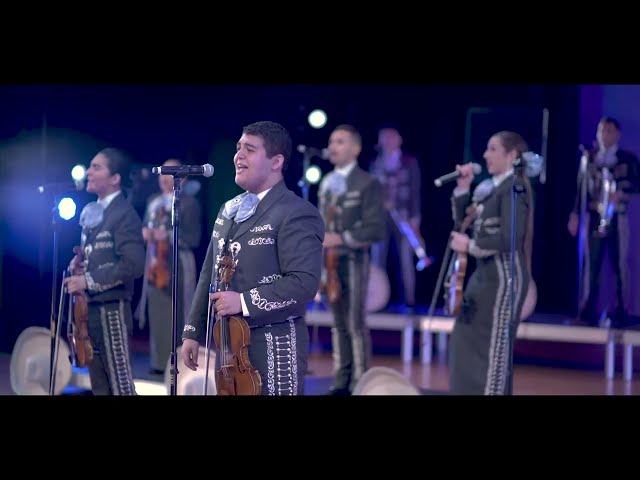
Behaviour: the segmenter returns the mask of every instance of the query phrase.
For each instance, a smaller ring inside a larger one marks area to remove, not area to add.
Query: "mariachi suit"
[[[513,173],[499,179],[493,178],[484,181],[476,187],[473,197],[477,215],[472,225],[472,238],[469,244],[468,254],[475,258],[475,269],[469,278],[463,296],[461,312],[456,319],[451,337],[450,364],[450,390],[452,394],[499,395],[512,393],[512,378],[511,365],[516,332],[529,283],[530,275],[524,251],[524,243],[529,206],[525,191],[516,195],[515,309],[513,319],[511,319],[511,224]],[[454,225],[459,229],[472,198],[469,192],[452,196],[452,206]],[[523,187],[521,180],[515,180],[518,187]]]
[[[134,280],[143,275],[145,255],[141,221],[137,213],[124,196],[120,192],[104,209],[99,202],[92,202],[84,208],[80,218],[82,229],[81,244],[85,258],[85,278],[87,283],[88,305],[88,325],[94,356],[89,367],[93,395],[135,395],[128,339],[132,326],[131,299],[133,294]]]
[[[377,179],[356,165],[345,177],[335,170],[323,178],[319,191],[319,208],[325,220],[327,230],[341,234],[344,244],[337,248],[339,256],[338,268],[341,290],[340,299],[331,305],[335,323],[332,329],[332,340],[334,363],[334,378],[332,390],[339,391],[352,391],[355,385],[368,366],[371,346],[369,333],[366,323],[366,296],[369,282],[370,252],[371,245],[382,240],[385,232],[385,215],[381,185]],[[335,207],[335,215],[330,223],[329,207]]]
[[[395,244],[397,257],[393,261],[399,266],[395,280],[402,287],[404,304],[408,306],[415,306],[415,293],[416,271],[414,259],[414,250],[409,241],[392,218],[390,211],[395,210],[399,217],[411,225],[419,225],[421,221],[421,172],[417,157],[401,153],[398,169],[389,170],[385,167],[384,158],[380,155],[372,163],[370,171],[383,185],[385,207],[387,212],[385,237],[383,241],[372,245],[372,259],[382,270],[387,270],[387,262],[391,241]]]
[[[177,317],[176,331],[179,339],[190,308],[197,279],[194,251],[200,243],[202,225],[200,204],[193,196],[183,195],[180,200],[179,235],[178,266]],[[172,326],[172,275],[164,288],[159,288],[148,281],[147,289],[150,345],[149,343],[150,367],[155,370],[164,370],[170,357],[173,337]],[[172,270],[173,251],[172,208],[173,197],[161,194],[152,196],[145,211],[144,224],[152,228],[164,228],[167,233],[167,242],[169,246],[165,260],[170,274]],[[153,221],[155,215],[161,214],[160,209],[164,209],[164,220],[160,226]],[[153,255],[156,251],[149,242],[147,254],[150,262],[154,260]],[[139,323],[144,324],[144,315]],[[143,304],[141,314],[145,314]]]
[[[629,151],[617,148],[606,161],[601,160],[602,153],[590,152],[587,165],[587,203],[586,208],[587,216],[584,228],[588,228],[586,247],[587,251],[584,272],[584,283],[587,287],[584,291],[585,298],[581,298],[581,308],[580,315],[584,321],[594,325],[598,323],[600,313],[596,311],[598,300],[601,268],[604,260],[604,254],[608,250],[610,260],[616,283],[616,308],[612,319],[614,324],[622,326],[626,320],[626,303],[624,297],[627,275],[629,245],[633,244],[630,240],[626,201],[622,201],[617,204],[609,226],[605,234],[599,234],[598,229],[600,215],[598,208],[602,191],[603,167],[608,167],[617,183],[617,190],[629,194],[640,192],[640,163],[636,155]],[[582,173],[578,172],[578,186],[573,211],[576,215],[580,214]]]
[[[271,189],[257,205],[255,213],[240,224],[224,216],[225,206],[220,209],[200,275],[188,321],[181,338],[202,341],[206,336],[209,285],[214,283],[214,262],[221,256],[235,251],[236,268],[230,283],[228,290],[241,293],[249,314],[245,318],[251,330],[249,358],[262,377],[262,395],[302,395],[309,347],[308,331],[304,317],[308,303],[312,301],[319,288],[322,258],[322,243],[324,236],[324,224],[315,206],[290,191],[282,180]]]

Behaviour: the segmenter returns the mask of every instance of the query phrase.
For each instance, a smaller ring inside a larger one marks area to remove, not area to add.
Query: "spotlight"
[[[76,212],[76,205],[72,198],[68,197],[63,197],[58,204],[58,211],[61,218],[68,221],[75,216]]]
[[[319,129],[325,126],[327,122],[327,115],[323,110],[319,109],[315,109],[309,114],[308,119],[309,124],[314,128]]]
[[[322,172],[320,168],[319,167],[315,165],[311,165],[306,171],[305,173],[305,177],[306,181],[310,184],[317,184],[320,180],[322,176]]]
[[[75,166],[74,166],[72,170],[71,171],[71,175],[74,181],[79,182],[83,180],[84,180],[86,173],[86,169],[84,165],[79,164]]]

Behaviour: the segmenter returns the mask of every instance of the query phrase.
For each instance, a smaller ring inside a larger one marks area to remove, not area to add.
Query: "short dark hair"
[[[351,135],[360,146],[362,146],[362,139],[361,135],[357,129],[353,126],[349,124],[341,124],[334,128],[333,132],[340,130],[346,131],[351,134]]]
[[[287,169],[292,152],[292,140],[288,131],[281,124],[270,121],[259,121],[248,125],[243,128],[243,134],[258,136],[263,138],[266,155],[270,158],[281,153],[284,158],[282,172],[284,173]]]
[[[122,150],[112,147],[107,147],[98,152],[106,157],[109,170],[111,175],[120,174],[121,180],[121,187],[128,187],[131,185],[130,170],[130,159]]]
[[[604,116],[600,119],[599,123],[608,123],[614,125],[617,130],[621,132],[621,127],[619,121],[616,119],[612,117],[608,116]]]

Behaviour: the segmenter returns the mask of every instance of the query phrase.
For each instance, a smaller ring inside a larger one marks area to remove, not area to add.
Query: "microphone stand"
[[[172,344],[170,368],[171,377],[170,392],[171,397],[177,395],[177,374],[178,374],[176,357],[177,345],[178,306],[177,301],[179,270],[179,222],[181,183],[183,176],[176,174],[172,177],[174,181],[173,190],[172,215],[173,241],[172,258]]]
[[[50,360],[49,394],[53,395],[55,383],[55,374],[58,366],[53,362],[56,360],[56,335],[59,318],[57,318],[55,306],[56,302],[56,284],[58,264],[58,230],[59,222],[57,221],[56,214],[58,200],[58,196],[54,193],[53,198],[52,221],[53,238],[52,257],[51,303],[50,318],[51,343]]]
[[[516,227],[517,223],[516,206],[516,195],[521,194],[525,192],[525,186],[516,183],[519,173],[525,168],[523,158],[514,165],[514,170],[512,178],[511,197],[511,215],[510,224],[511,228],[510,237],[510,263],[508,284],[509,286],[510,304],[509,323],[509,334],[507,364],[507,380],[508,384],[507,388],[508,394],[512,394],[513,366],[513,361],[515,341],[517,333],[517,325],[515,316],[516,310],[515,300],[516,298],[515,282],[516,270]]]

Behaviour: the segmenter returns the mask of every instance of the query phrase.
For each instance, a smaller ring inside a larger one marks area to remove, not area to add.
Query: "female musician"
[[[172,261],[173,257],[172,246],[173,238],[172,227],[173,175],[160,175],[158,179],[161,193],[151,197],[148,203],[144,220],[143,236],[147,243],[146,281],[150,340],[150,373],[163,374],[172,350]],[[177,338],[180,339],[196,286],[197,276],[194,250],[199,246],[202,228],[201,209],[197,199],[181,190],[180,203],[178,263],[179,267],[177,300],[178,320],[176,327]],[[164,162],[163,166],[178,166],[182,164],[179,160],[170,159]],[[141,329],[144,325],[144,314],[140,320]]]
[[[512,369],[513,343],[530,279],[533,230],[533,208],[531,187],[522,167],[514,170],[514,166],[528,147],[520,135],[514,132],[500,131],[490,138],[484,155],[491,178],[479,183],[471,197],[469,190],[474,177],[471,163],[455,167],[461,173],[452,197],[452,208],[457,230],[467,214],[474,215],[471,238],[464,232],[452,232],[451,250],[467,253],[475,258],[476,269],[469,278],[462,300],[461,311],[456,319],[451,338],[450,377],[450,391],[454,394],[512,394]],[[515,197],[515,271],[513,277],[515,284],[515,306],[513,319],[511,315],[511,268],[512,190],[520,192]]]
[[[131,299],[133,294],[134,280],[143,275],[144,259],[144,247],[139,216],[122,192],[122,187],[129,181],[127,159],[120,151],[113,148],[105,148],[94,157],[87,172],[87,191],[98,195],[98,200],[85,206],[80,217],[82,255],[76,255],[71,262],[70,268],[75,274],[64,280],[69,295],[87,291],[88,327],[93,353],[89,368],[92,393],[96,395],[135,395],[128,340],[132,329]]]

